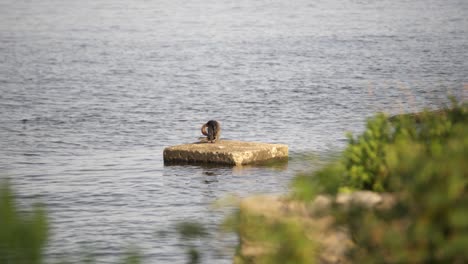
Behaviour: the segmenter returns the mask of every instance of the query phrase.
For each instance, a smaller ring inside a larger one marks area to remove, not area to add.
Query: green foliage
[[[402,115],[389,118],[382,114],[368,120],[365,132],[356,138],[349,136],[349,144],[343,155],[342,162],[347,170],[344,176],[344,184],[353,189],[358,189],[371,190],[379,192],[386,191],[398,191],[389,185],[391,180],[391,172],[388,162],[389,149],[395,144],[408,143],[419,143],[425,145],[430,145],[438,142],[442,143],[447,141],[459,127],[466,126],[468,119],[468,109],[467,105],[460,105],[455,102],[451,108],[431,112],[427,111],[415,114]],[[428,151],[436,150],[429,147]]]
[[[40,207],[36,206],[31,213],[22,213],[17,210],[16,205],[14,201],[12,192],[7,184],[3,184],[0,188],[0,264],[35,264],[42,263],[42,250],[46,242],[48,231],[48,225],[45,212]]]
[[[466,125],[452,126],[449,137],[444,140],[436,140],[426,144],[412,141],[401,141],[387,148],[387,162],[390,173],[388,184],[388,189],[399,190],[397,204],[388,210],[371,210],[356,206],[340,215],[341,223],[348,227],[357,245],[350,253],[352,260],[357,263],[468,263],[468,195],[468,134]]]
[[[45,210],[36,205],[31,212],[26,213],[20,212],[14,198],[14,194],[7,183],[0,184],[0,264],[37,264],[44,263],[43,250],[47,242],[48,234],[48,222]],[[141,259],[136,250],[125,253],[123,259],[118,263],[129,264],[139,264]],[[97,263],[92,255],[88,255],[81,261],[84,263]],[[66,261],[61,263],[67,263]]]
[[[348,135],[349,144],[344,153],[342,162],[347,172],[344,174],[346,183],[352,188],[361,189],[370,189],[380,191],[384,190],[384,182],[388,173],[388,169],[384,161],[385,155],[385,146],[393,141],[392,126],[385,115],[380,114],[372,119],[368,120],[365,132],[356,138],[353,138],[352,135]]]
[[[247,263],[284,264],[307,263],[315,263],[317,252],[317,246],[316,242],[308,237],[311,231],[300,219],[291,217],[279,217],[273,216],[269,217],[242,210],[237,214],[236,227],[238,233],[242,239],[240,247],[238,248],[234,263],[241,264]]]
[[[467,129],[468,119],[468,108],[466,104],[458,104],[454,102],[451,108],[431,112],[425,111],[420,113],[395,116],[390,118],[383,114],[379,114],[367,121],[366,128],[362,134],[356,137],[348,134],[348,145],[338,160],[311,175],[299,175],[293,182],[293,193],[298,199],[311,200],[317,193],[324,192],[333,194],[337,191],[350,190],[370,190],[379,192],[390,191],[398,191],[394,185],[390,185],[392,172],[389,166],[389,150],[396,145],[417,143],[424,145],[428,145],[445,142],[452,137],[457,130]],[[426,151],[440,151],[439,145],[434,145]],[[396,159],[400,160],[399,156],[392,158]]]
[[[327,165],[326,165],[320,170],[316,172],[312,176],[308,174],[300,174],[296,176],[293,180],[291,185],[293,190],[294,190],[293,195],[294,198],[300,200],[309,201],[313,199],[316,195],[321,193],[336,194],[339,190],[340,184],[342,183],[345,171],[345,167],[339,162],[333,162]]]
[[[208,234],[204,226],[201,224],[197,222],[180,222],[176,224],[176,229],[183,239],[190,239],[207,236]]]
[[[125,264],[140,264],[141,262],[141,257],[137,250],[135,249],[127,251],[124,255],[123,258],[120,262],[120,263]]]
[[[201,255],[197,249],[197,247],[190,241],[199,238],[206,238],[209,234],[203,224],[198,222],[190,221],[183,221],[185,222],[180,222],[176,224],[175,229],[179,233],[181,240],[185,241],[182,245],[187,248],[186,252],[188,260],[187,263],[192,264],[200,263],[201,259]]]
[[[392,192],[397,197],[396,204],[388,210],[366,208],[362,206],[355,205],[347,210],[336,210],[338,223],[345,226],[350,232],[356,245],[349,253],[352,263],[468,263],[468,166],[468,105],[454,103],[451,108],[436,111],[402,115],[389,118],[380,114],[368,120],[365,131],[357,137],[349,136],[349,143],[340,159],[311,175],[299,175],[292,184],[295,197],[309,202],[318,193],[334,194],[338,191],[349,190],[366,190]]]
[[[188,258],[189,259],[188,262],[190,264],[195,264],[200,263],[200,254],[198,250],[193,247],[190,247],[187,252]]]

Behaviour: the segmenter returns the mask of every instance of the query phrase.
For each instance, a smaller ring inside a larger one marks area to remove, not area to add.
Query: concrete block
[[[287,159],[288,155],[288,146],[283,144],[275,144],[227,140],[222,140],[217,143],[212,143],[200,142],[173,146],[165,148],[163,154],[165,163],[208,163],[228,165],[243,165],[263,162],[274,159]]]

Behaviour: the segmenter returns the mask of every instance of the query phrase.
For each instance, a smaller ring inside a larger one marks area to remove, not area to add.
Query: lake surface
[[[0,0],[0,178],[9,178],[17,191],[20,204],[26,206],[39,200],[47,206],[52,228],[51,238],[46,254],[49,259],[74,258],[92,249],[100,263],[114,263],[125,248],[133,244],[141,249],[145,263],[185,263],[185,242],[179,239],[173,224],[183,220],[199,221],[211,230],[210,238],[193,242],[201,248],[203,263],[231,263],[236,238],[232,235],[221,235],[214,230],[229,211],[212,207],[213,202],[229,195],[245,196],[260,193],[285,193],[295,172],[304,169],[304,162],[297,158],[301,153],[314,153],[322,156],[342,148],[345,142],[345,131],[361,132],[365,118],[379,111],[397,113],[438,107],[446,103],[449,94],[465,100],[468,92],[468,1],[464,0],[307,0],[288,1],[168,0],[83,0]],[[201,135],[199,129],[209,119],[220,120],[223,128],[223,138],[288,144],[292,158],[287,167],[280,169],[252,167],[244,168],[185,166],[164,166],[162,152],[165,146],[196,141]]]

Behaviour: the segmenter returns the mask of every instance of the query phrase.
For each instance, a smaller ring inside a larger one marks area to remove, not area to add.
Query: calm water
[[[305,152],[323,154],[343,147],[345,131],[360,131],[365,117],[382,110],[392,113],[437,107],[445,102],[448,93],[463,99],[468,79],[468,0],[307,0],[288,1],[168,0],[84,0],[0,0],[0,177],[10,177],[23,205],[41,200],[47,207],[53,231],[46,255],[52,259],[68,256],[77,256],[91,247],[101,263],[113,263],[125,247],[135,244],[142,250],[146,263],[185,263],[184,241],[179,240],[173,226],[179,220],[197,220],[214,230],[227,212],[210,206],[215,201],[229,194],[244,196],[256,193],[286,193],[289,180],[303,165],[294,157],[283,171],[264,168],[205,168],[197,166],[163,166],[162,153],[164,147],[198,140],[200,126],[211,118],[222,122],[224,138],[289,144],[292,155]],[[208,240],[195,242],[203,245],[203,263],[231,263],[235,237],[214,232]]]

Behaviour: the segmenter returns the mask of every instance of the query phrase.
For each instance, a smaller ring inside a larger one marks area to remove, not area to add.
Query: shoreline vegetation
[[[384,114],[378,114],[368,120],[364,132],[358,136],[348,135],[348,144],[339,157],[314,173],[297,175],[291,185],[291,192],[285,196],[258,196],[241,200],[238,212],[226,221],[226,225],[239,235],[239,243],[233,263],[433,263],[468,263],[468,172],[468,104],[452,101],[452,105],[444,109],[388,117]]]
[[[44,251],[48,239],[50,234],[50,227],[46,210],[39,204],[35,204],[31,209],[27,210],[19,207],[15,200],[15,195],[8,181],[0,182],[0,264],[37,264],[50,263],[45,260]],[[141,258],[137,250],[126,250],[122,255],[120,259],[117,263],[126,264],[136,264],[141,263]],[[97,262],[90,252],[84,253],[79,263],[85,263],[89,264]],[[66,258],[52,262],[58,264],[69,264],[78,262]]]
[[[292,182],[290,194],[282,196],[254,196],[241,200],[237,212],[225,219],[223,226],[225,230],[233,231],[239,236],[239,242],[233,262],[238,264],[245,263],[453,263],[468,263],[468,182],[468,104],[453,101],[452,105],[444,109],[389,117],[384,114],[377,114],[368,120],[364,132],[358,136],[348,135],[348,144],[339,156],[315,172],[297,175]],[[43,251],[48,239],[49,229],[46,211],[37,205],[28,214],[17,208],[12,191],[7,182],[0,186],[0,263],[27,264],[45,263]],[[208,235],[202,225],[190,223],[180,223],[175,227],[184,241]],[[201,255],[190,242],[187,246],[188,263],[202,263]],[[141,263],[142,258],[135,250],[122,255],[120,263]],[[96,263],[93,258],[85,258],[82,263]],[[65,260],[57,263],[70,263]]]

